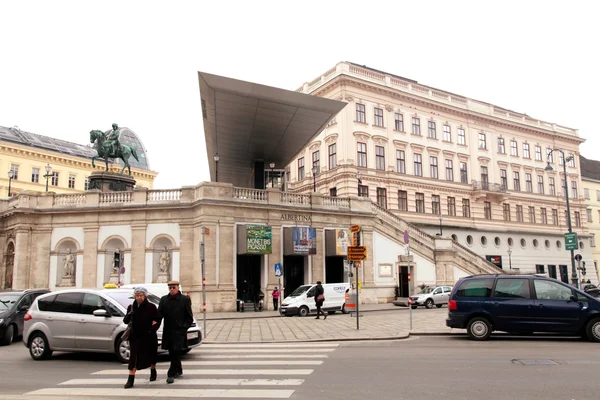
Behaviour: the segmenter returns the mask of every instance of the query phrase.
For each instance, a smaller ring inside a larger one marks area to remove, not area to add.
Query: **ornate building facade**
[[[581,160],[581,167],[582,181],[584,193],[584,198],[587,206],[585,216],[586,221],[589,227],[591,237],[589,243],[592,250],[592,263],[586,262],[586,278],[595,276],[600,278],[600,249],[597,240],[600,240],[600,161],[586,159],[582,155]]]

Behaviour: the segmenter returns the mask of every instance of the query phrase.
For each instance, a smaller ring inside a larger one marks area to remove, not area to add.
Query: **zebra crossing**
[[[321,365],[328,359],[330,354],[338,348],[338,343],[291,343],[289,344],[204,344],[182,359],[184,376],[168,386],[165,382],[169,361],[162,361],[157,364],[158,380],[154,382],[149,382],[149,369],[136,372],[135,387],[128,389],[123,388],[127,375],[126,366],[101,370],[91,373],[89,378],[71,379],[60,383],[55,387],[45,388],[26,393],[27,398],[38,398],[42,400],[46,397],[69,399],[82,397],[122,399],[142,397],[159,398],[198,398],[281,399],[290,398],[297,388]]]

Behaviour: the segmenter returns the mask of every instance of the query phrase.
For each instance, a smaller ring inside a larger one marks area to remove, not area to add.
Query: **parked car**
[[[529,334],[537,332],[562,333],[579,335],[594,342],[600,342],[600,301],[584,292],[557,280],[537,275],[480,275],[461,278],[455,286],[450,297],[446,325],[451,328],[466,329],[472,340],[487,340],[493,331],[502,331],[519,334]]]
[[[448,304],[449,299],[452,288],[451,286],[425,286],[421,291],[421,292],[410,297],[411,303],[411,308],[415,309],[419,306],[424,306],[428,309],[434,308],[434,304],[437,308],[441,308],[444,304]]]
[[[134,300],[133,290],[127,289],[70,289],[46,294],[37,298],[25,316],[25,330],[23,336],[23,342],[29,349],[31,357],[35,360],[49,358],[53,351],[69,351],[115,353],[121,362],[128,362],[130,353],[129,342],[120,339],[127,326],[123,321],[127,308]],[[187,332],[188,348],[183,352],[188,352],[192,348],[200,345],[202,340],[202,332],[195,319]],[[159,298],[155,295],[148,293],[148,300],[158,306]],[[157,333],[160,352],[163,327],[162,322]]]
[[[49,290],[39,289],[34,289],[30,290],[7,292],[0,293],[0,345],[9,345],[18,337],[22,336],[24,325],[24,316],[35,298],[40,295],[49,292]]]
[[[581,289],[585,292],[593,297],[597,298],[600,297],[600,288],[595,285],[591,284],[582,284],[582,285]]]

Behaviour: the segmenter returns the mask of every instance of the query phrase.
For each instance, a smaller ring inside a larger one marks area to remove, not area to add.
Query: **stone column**
[[[323,246],[324,240],[324,231],[321,227],[316,229],[317,248],[317,254],[308,256],[312,258],[312,282],[307,283],[314,283],[318,281],[324,282],[325,273],[324,269],[325,249]]]
[[[373,232],[371,228],[367,228],[361,227],[362,240],[361,243],[362,245],[367,247],[367,259],[362,262],[361,268],[363,269],[362,274],[359,275],[363,281],[363,287],[370,287],[374,286],[374,275],[376,266],[374,264],[374,253]]]
[[[27,229],[19,229],[15,231],[15,249],[13,275],[13,289],[25,289],[29,288],[29,282],[31,274],[32,274],[30,260],[30,251],[32,247],[32,242],[31,232]]]
[[[49,288],[49,274],[51,251],[51,237],[52,229],[42,229],[40,230],[33,231],[33,235],[32,258],[31,262],[32,274],[29,287],[34,288]]]
[[[144,283],[145,279],[145,268],[146,258],[145,254],[146,246],[146,234],[147,226],[145,223],[141,225],[132,225],[131,264],[131,283]]]
[[[234,257],[234,244],[235,226],[233,222],[222,222],[221,220],[219,231],[219,254],[217,254],[219,261],[219,288],[224,289],[235,289],[234,274],[233,268],[236,263]]]
[[[265,293],[265,301],[268,299],[267,294],[269,297],[271,292],[275,286],[279,287],[279,280],[280,278],[275,276],[274,271],[274,266],[277,262],[283,265],[283,256],[281,248],[282,241],[283,239],[282,235],[283,233],[280,225],[271,225],[272,229],[272,253],[268,257],[267,280],[267,284],[269,293]],[[283,275],[281,279],[283,284]]]
[[[97,285],[97,275],[98,243],[98,227],[91,228],[84,228],[83,258],[83,288],[95,288]]]
[[[198,246],[195,242],[194,227],[192,223],[180,223],[180,283],[188,290],[193,290],[192,287],[197,284],[193,277],[194,273],[193,268],[195,263],[198,259],[197,252],[198,254]]]

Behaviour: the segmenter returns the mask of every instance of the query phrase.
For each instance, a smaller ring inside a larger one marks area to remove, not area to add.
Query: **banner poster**
[[[344,256],[347,255],[347,250],[351,243],[351,235],[349,230],[337,229],[335,230],[336,236],[336,254]]]
[[[293,227],[293,253],[299,255],[303,255],[316,254],[316,228],[304,227]]]
[[[246,225],[246,250],[248,254],[272,254],[272,232],[270,226],[262,225]]]

